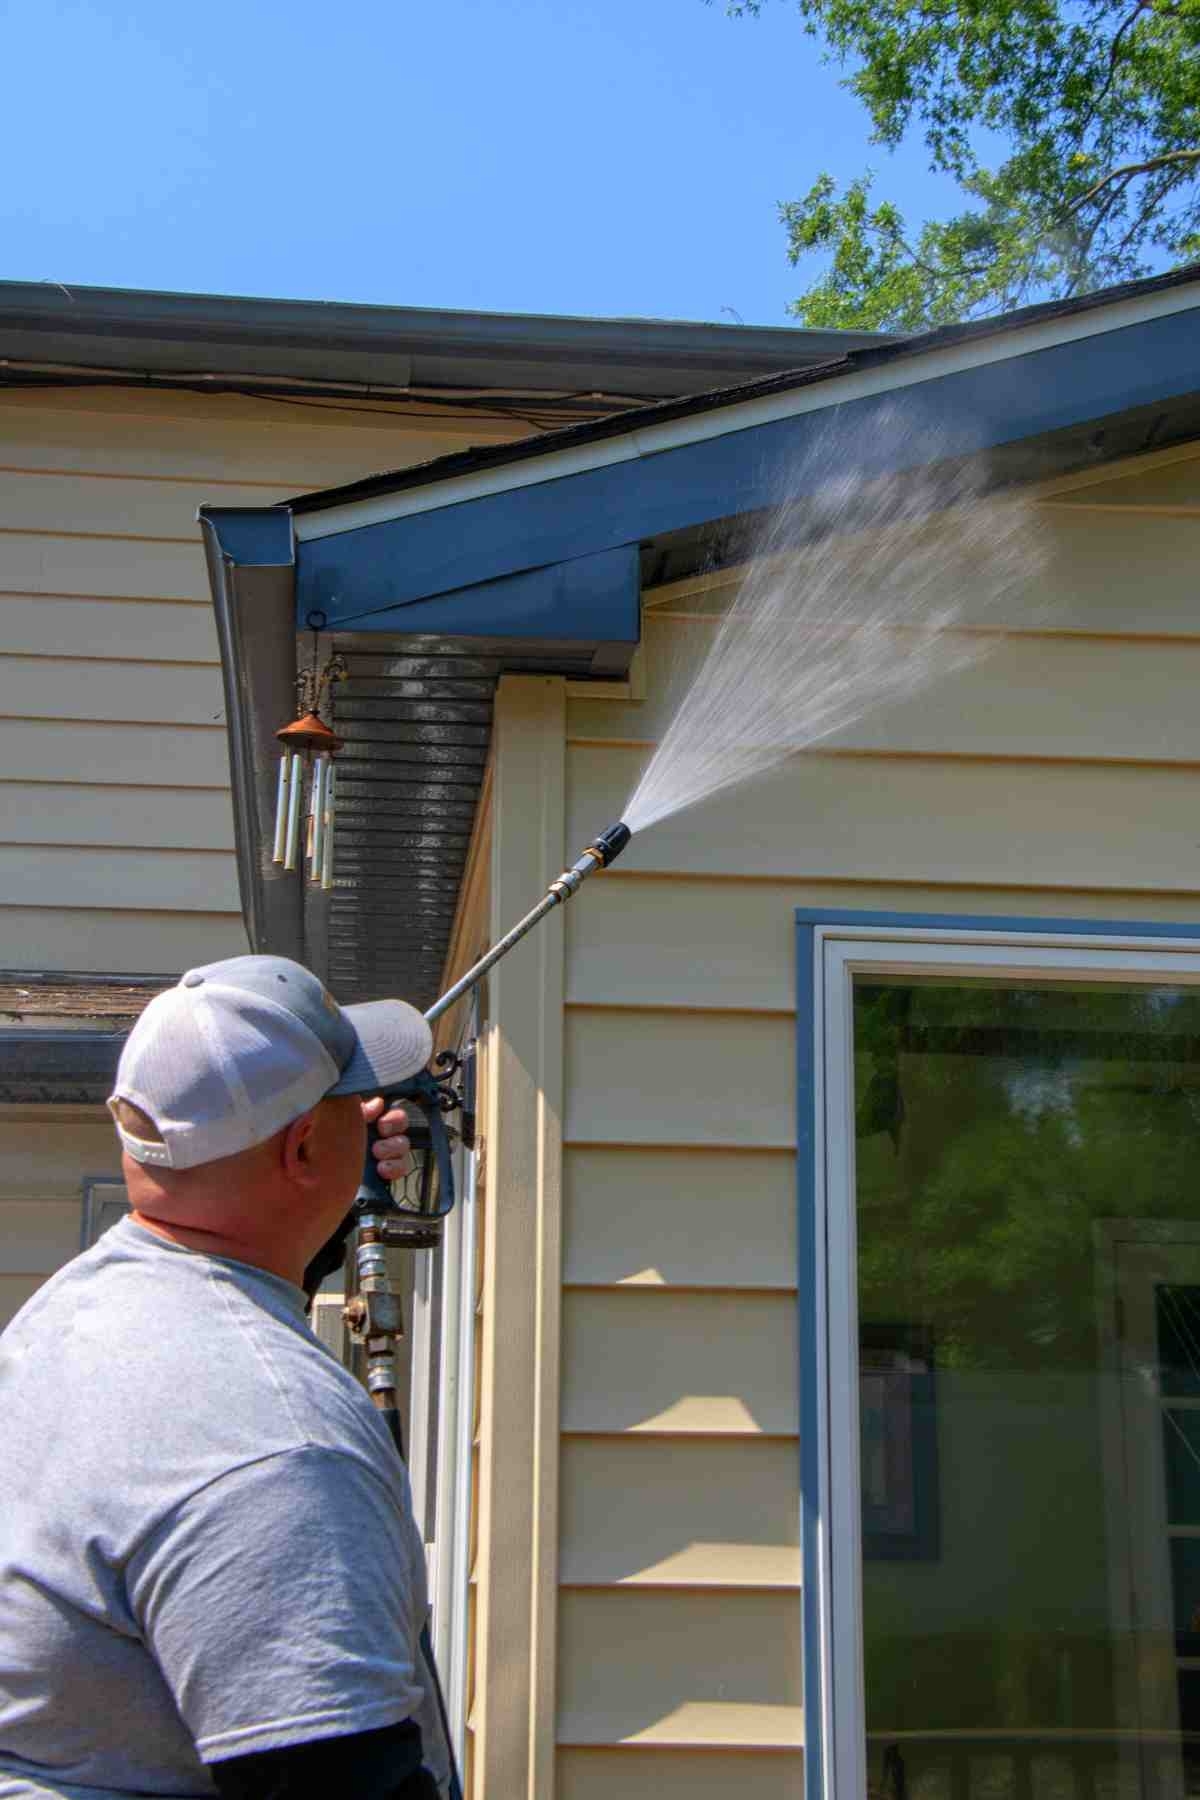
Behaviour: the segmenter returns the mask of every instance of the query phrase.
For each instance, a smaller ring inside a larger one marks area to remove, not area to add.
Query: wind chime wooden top
[[[290,872],[299,867],[302,828],[309,881],[327,890],[332,887],[332,859],[334,824],[334,756],[342,742],[320,715],[321,707],[335,682],[346,679],[348,671],[343,657],[337,653],[320,665],[319,636],[326,622],[324,613],[310,613],[307,622],[313,634],[311,665],[297,676],[298,716],[275,733],[282,746],[278,778],[273,861]],[[308,804],[304,806],[305,773],[310,774]]]

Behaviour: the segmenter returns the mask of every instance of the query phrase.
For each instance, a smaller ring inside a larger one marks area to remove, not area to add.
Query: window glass
[[[874,976],[855,982],[856,1181],[863,1632],[869,1794],[901,1800],[1169,1800],[1200,1791],[1200,999],[1194,989],[1053,983],[1000,985],[955,979],[882,981]]]

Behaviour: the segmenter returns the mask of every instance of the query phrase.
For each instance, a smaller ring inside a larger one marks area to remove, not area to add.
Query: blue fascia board
[[[291,513],[286,507],[234,508],[203,506],[198,510],[198,520],[211,526],[222,554],[235,565],[282,567],[295,561]]]
[[[816,1029],[816,931],[846,926],[859,929],[997,932],[1014,935],[1045,934],[1082,937],[1131,936],[1152,939],[1200,939],[1200,925],[1143,921],[894,912],[819,908],[794,908],[797,958],[796,981],[798,1310],[803,1656],[803,1703],[806,1726],[805,1761],[805,1800],[829,1800],[825,1790],[823,1623],[821,1616],[822,1449],[818,1432],[807,1423],[819,1417],[822,1406],[817,1335],[819,1285],[824,1281],[817,1213],[818,1170],[816,1165],[821,1087],[818,1077],[819,1046]],[[824,1520],[826,1532],[836,1531],[837,1521]]]
[[[727,431],[716,437],[302,542],[298,545],[298,606],[301,617],[313,607],[342,623],[437,594],[754,511],[815,490],[835,473],[851,468],[865,479],[914,469],[932,461],[970,455],[1200,391],[1200,329],[1193,309],[919,382],[877,395],[839,402],[839,381],[828,383],[828,405],[781,420]]]
[[[638,546],[626,545],[613,550],[541,567],[387,608],[355,621],[356,630],[537,641],[638,644],[640,632],[640,591]],[[298,596],[298,619],[301,623],[315,602],[305,598],[302,584]],[[332,623],[338,617],[331,606],[322,606]]]
[[[846,926],[861,928],[988,932],[998,931],[1005,934],[1039,934],[1103,936],[1135,936],[1149,938],[1200,938],[1200,924],[1183,924],[1133,920],[1085,919],[997,915],[986,913],[962,914],[935,914],[843,909],[797,908],[794,912],[796,923],[810,934],[815,928]]]

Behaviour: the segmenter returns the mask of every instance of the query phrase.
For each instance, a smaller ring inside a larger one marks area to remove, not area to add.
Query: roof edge
[[[581,447],[628,436],[694,416],[771,398],[834,380],[851,373],[887,367],[987,339],[1010,335],[1037,325],[1072,318],[1195,284],[1200,307],[1200,262],[1166,274],[1101,290],[1069,301],[1040,303],[986,319],[852,349],[819,363],[626,410],[612,416],[541,433],[512,442],[451,453],[428,462],[295,497],[287,503],[294,515],[310,514],[524,462],[532,458],[547,459]]]
[[[846,348],[886,341],[886,334],[687,321],[490,312],[71,286],[63,283],[0,281],[0,360],[147,373],[325,376],[397,387],[527,381],[537,389],[587,386],[645,396],[687,391],[718,373],[751,375],[833,356]],[[644,381],[624,386],[641,372]]]

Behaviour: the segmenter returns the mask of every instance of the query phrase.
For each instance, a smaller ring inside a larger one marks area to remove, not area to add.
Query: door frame
[[[1200,926],[1121,921],[797,909],[797,1131],[800,1390],[800,1464],[806,1800],[861,1800],[866,1792],[857,1385],[858,1381],[852,984],[855,974],[913,975],[941,971],[999,980],[1066,977],[1150,984],[1168,981],[1200,987]]]

